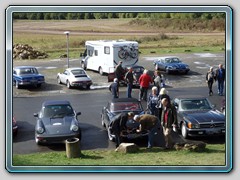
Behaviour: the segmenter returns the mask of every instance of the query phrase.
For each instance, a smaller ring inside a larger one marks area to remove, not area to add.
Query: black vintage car
[[[114,139],[115,137],[110,130],[111,129],[110,125],[113,118],[118,114],[122,112],[132,112],[136,115],[144,113],[144,111],[141,102],[134,98],[117,98],[109,101],[105,107],[103,107],[101,114],[102,125],[107,131],[109,140],[112,141],[116,140]],[[133,139],[142,137],[147,136],[148,133],[146,132],[137,133],[136,130],[139,126],[139,125],[140,124],[133,120],[129,120],[127,123],[127,125],[128,131],[125,131],[121,133],[121,136],[124,138],[129,139]]]
[[[46,143],[50,144],[51,143],[63,143],[68,139],[75,138],[79,138],[80,141],[81,139],[81,131],[79,123],[77,116],[81,114],[81,112],[76,113],[73,109],[69,101],[61,100],[48,100],[44,102],[43,101],[41,109],[38,113],[34,113],[34,117],[36,117],[35,136],[35,140],[37,145],[41,145]]]
[[[208,98],[204,97],[177,97],[173,99],[173,103],[177,109],[178,119],[178,126],[180,129],[181,133],[184,138],[188,138],[190,136],[200,136],[221,135],[225,135],[225,116],[219,111],[214,108],[214,105],[212,105]]]

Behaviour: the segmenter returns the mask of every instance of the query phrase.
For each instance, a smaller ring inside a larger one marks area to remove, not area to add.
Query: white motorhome
[[[109,74],[114,72],[114,70],[115,66],[120,62],[118,61],[122,61],[122,67],[134,65],[138,62],[138,42],[134,41],[118,40],[100,40],[98,41],[86,41],[85,44],[86,48],[85,52],[81,55],[81,64],[82,68],[97,71],[102,75],[105,73],[105,74]]]

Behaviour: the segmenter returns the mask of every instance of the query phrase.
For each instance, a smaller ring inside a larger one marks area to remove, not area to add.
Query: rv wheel
[[[100,75],[104,75],[104,73],[101,66],[100,68],[99,66],[99,73]]]

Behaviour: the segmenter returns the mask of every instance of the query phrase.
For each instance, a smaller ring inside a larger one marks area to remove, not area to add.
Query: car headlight
[[[44,128],[40,127],[37,128],[37,133],[40,134],[42,134],[44,132]]]
[[[188,65],[185,66],[187,70],[189,67]]]
[[[72,131],[77,132],[79,129],[80,128],[76,125],[72,125],[71,128]]]
[[[190,122],[188,122],[188,128],[191,129],[196,129],[200,128],[200,125],[198,124],[194,124]]]

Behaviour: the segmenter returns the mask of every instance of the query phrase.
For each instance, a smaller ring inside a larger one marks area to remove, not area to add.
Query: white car
[[[69,89],[73,87],[82,87],[86,89],[90,89],[90,87],[92,84],[92,80],[87,74],[83,68],[68,68],[62,73],[58,73],[57,76],[57,82],[60,84],[66,84]]]

